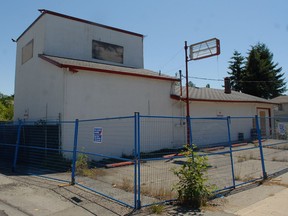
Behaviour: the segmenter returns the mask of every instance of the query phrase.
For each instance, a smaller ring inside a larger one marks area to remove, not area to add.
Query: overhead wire
[[[179,54],[182,50],[184,48],[180,48],[171,58],[160,67],[160,72],[162,69],[163,71],[165,67],[166,68],[168,64],[174,60]],[[169,69],[169,71],[172,71],[172,69]],[[180,67],[178,65],[178,67],[176,69]],[[175,70],[174,68],[173,70]]]

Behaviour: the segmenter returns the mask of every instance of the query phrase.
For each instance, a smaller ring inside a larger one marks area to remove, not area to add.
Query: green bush
[[[88,156],[84,154],[79,154],[76,161],[76,173],[79,175],[83,175],[88,168],[89,170],[88,157]]]
[[[150,209],[153,214],[162,214],[163,212],[165,207],[163,206],[165,205],[152,205],[150,208]]]
[[[187,205],[196,208],[206,205],[207,201],[212,195],[212,193],[215,188],[207,183],[208,178],[204,176],[207,171],[208,163],[208,158],[206,157],[200,156],[193,150],[194,146],[185,145],[185,148],[182,154],[185,155],[186,159],[185,163],[179,168],[173,170],[174,174],[179,178],[179,182],[175,184],[173,189],[177,191],[178,197],[178,201],[183,205]]]

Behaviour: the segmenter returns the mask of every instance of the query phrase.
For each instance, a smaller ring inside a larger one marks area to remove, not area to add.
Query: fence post
[[[137,165],[137,179],[138,177],[137,186],[137,196],[136,209],[140,209],[141,207],[141,171],[140,173],[141,164],[140,162],[141,158],[140,151],[141,153],[140,146],[140,116],[139,112],[136,112],[136,136],[137,142],[136,140],[137,148],[137,154],[136,152],[137,158],[136,157]]]
[[[139,144],[139,129],[138,131],[139,125],[139,114],[140,113],[136,112],[134,114],[134,150],[135,148],[134,155],[134,208],[136,209],[140,209],[141,207],[141,202],[139,198],[140,188],[140,164],[138,163],[140,156],[139,158],[140,153],[139,148],[138,142]],[[139,174],[138,172],[139,170]]]
[[[265,168],[264,156],[263,152],[262,141],[261,131],[259,126],[258,115],[255,115],[255,119],[256,123],[257,134],[259,145],[260,155],[261,159],[262,171],[263,175],[263,179],[267,179],[267,174]]]
[[[16,170],[17,161],[18,157],[19,147],[21,138],[21,134],[22,122],[20,119],[19,122],[17,133],[17,139],[15,148],[14,157],[13,161],[12,172],[15,172]]]
[[[187,119],[187,124],[189,124],[189,141],[191,142],[187,143],[191,145],[188,147],[191,147],[192,151],[191,157],[192,155],[192,160],[194,163],[194,149],[192,137],[192,130],[191,117],[189,116],[185,117],[187,118],[186,121]]]
[[[137,155],[138,151],[137,140],[137,114],[135,111],[134,116],[134,208],[137,209]]]
[[[230,126],[231,122],[231,117],[229,116],[227,116],[227,123],[228,137],[228,141],[230,152],[230,156],[231,166],[232,176],[233,188],[237,187],[235,185],[235,179],[234,164],[232,150],[231,134]]]
[[[73,151],[72,166],[71,181],[71,185],[75,185],[75,172],[76,168],[77,152],[78,136],[78,129],[79,121],[77,118],[75,121],[74,139]]]

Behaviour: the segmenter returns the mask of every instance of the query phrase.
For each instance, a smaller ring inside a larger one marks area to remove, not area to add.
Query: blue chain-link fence
[[[275,174],[287,171],[288,161],[287,157],[288,147],[288,119],[280,118],[236,117],[190,118],[188,124],[186,117],[144,116],[136,113],[131,116],[99,119],[66,121],[33,121],[6,122],[0,123],[0,171],[10,170],[23,173],[35,175],[82,187],[132,208],[138,208],[176,199],[177,195],[173,188],[178,179],[173,170],[177,169],[187,162],[187,158],[182,155],[183,147],[187,142],[187,134],[199,156],[207,156],[209,165],[207,171],[208,183],[215,186],[216,192],[233,189],[242,185],[262,179]]]

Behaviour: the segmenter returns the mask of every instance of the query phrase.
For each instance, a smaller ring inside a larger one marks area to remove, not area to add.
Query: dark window
[[[25,45],[22,49],[22,64],[23,64],[29,60],[33,57],[33,39]]]
[[[94,40],[92,42],[92,57],[96,59],[113,62],[123,64],[123,54],[124,48],[121,46],[116,45],[98,41]]]

